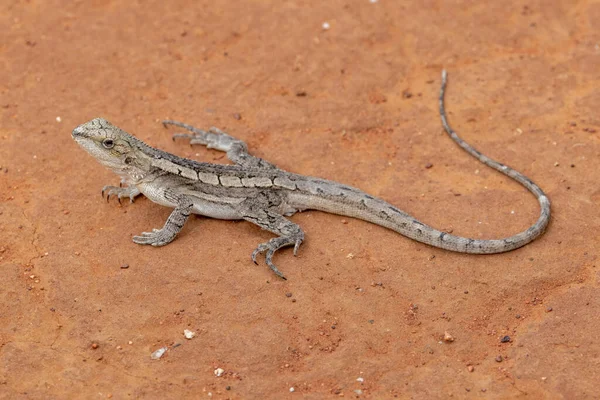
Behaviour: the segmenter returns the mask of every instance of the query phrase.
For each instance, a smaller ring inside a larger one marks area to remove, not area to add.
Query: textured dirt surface
[[[0,16],[0,399],[125,398],[363,398],[597,398],[600,378],[600,265],[597,257],[600,196],[600,42],[598,1],[329,1],[209,1],[149,2],[31,0],[1,2]],[[537,202],[522,187],[473,160],[450,141],[441,130],[436,104],[442,67],[450,73],[447,104],[454,127],[481,151],[522,171],[544,188],[552,201],[553,218],[546,235],[522,249],[494,256],[470,256],[434,249],[368,223],[317,212],[305,212],[291,218],[305,229],[308,237],[297,258],[288,249],[275,257],[289,281],[277,280],[265,265],[252,265],[249,257],[256,244],[272,236],[247,223],[192,218],[176,241],[161,249],[134,245],[131,236],[163,224],[170,211],[141,198],[133,205],[101,201],[100,188],[119,180],[76,146],[69,133],[79,124],[100,115],[158,148],[199,160],[226,162],[222,154],[172,141],[158,120],[171,117],[202,127],[217,126],[247,141],[252,151],[287,170],[345,182],[383,198],[436,227],[477,238],[505,237],[528,227],[538,216]],[[151,360],[150,353],[166,345],[170,349],[161,360]],[[191,341],[183,337],[184,328],[198,333]],[[445,331],[455,340],[443,342]]]

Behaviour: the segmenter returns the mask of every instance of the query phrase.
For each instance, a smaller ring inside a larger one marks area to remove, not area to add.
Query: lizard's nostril
[[[78,126],[72,131],[72,135],[73,137],[80,136],[85,132],[84,128],[80,126]]]

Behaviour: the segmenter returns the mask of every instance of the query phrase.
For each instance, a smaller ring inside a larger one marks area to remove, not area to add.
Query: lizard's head
[[[144,166],[148,165],[147,159],[140,146],[144,144],[134,137],[102,118],[96,118],[75,128],[72,132],[73,139],[85,150],[102,164],[111,169],[119,175],[129,175],[134,174],[138,175],[145,169]]]

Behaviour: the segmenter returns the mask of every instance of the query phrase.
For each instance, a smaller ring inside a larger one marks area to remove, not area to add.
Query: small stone
[[[547,379],[547,377],[541,377],[542,382],[543,381],[546,381]]]
[[[186,329],[184,331],[184,335],[186,339],[190,340],[195,337],[196,333],[190,330]]]
[[[294,387],[290,387],[289,390],[290,392],[294,392],[295,390],[295,388]]]
[[[503,357],[500,355],[499,355],[495,357],[495,361],[499,363],[503,361]]]
[[[500,343],[506,343],[511,342],[511,340],[510,336],[506,335],[507,336],[502,337],[500,341],[502,342]]]
[[[467,368],[467,369],[469,372],[473,372],[474,371],[474,367],[471,365],[470,364]]]
[[[358,382],[362,383],[364,382],[364,378],[363,377],[359,377],[355,380]]]
[[[328,22],[324,22],[322,25],[322,29],[325,30],[329,30],[330,28],[330,24]]]
[[[241,120],[242,118],[241,114],[237,113],[234,113],[233,116],[233,118],[237,120]]]
[[[516,314],[515,318],[516,317],[518,319],[522,318],[521,317],[521,315],[520,314]]]
[[[91,347],[92,349],[96,349],[100,346],[96,343],[92,343]]]
[[[552,307],[547,307],[546,312],[550,312],[554,309]]]
[[[290,292],[288,292],[284,295],[289,298],[292,297],[292,293]]]
[[[155,351],[151,354],[151,359],[152,359],[156,360],[161,358],[165,353],[167,351],[167,347],[162,347]]]
[[[215,376],[220,377],[222,376],[225,371],[221,368],[218,368],[214,370],[214,372]]]
[[[353,391],[358,395],[362,395],[363,391],[361,389],[357,389]]]
[[[444,333],[444,338],[443,338],[445,342],[453,342],[455,340],[454,337],[447,332]]]
[[[426,169],[429,169],[433,167],[433,164],[431,163],[427,163],[425,166]]]
[[[225,389],[229,391],[230,389],[231,391],[231,386],[226,386]]]
[[[123,264],[119,267],[122,269],[127,269],[129,268],[129,264]]]
[[[56,119],[57,122],[61,122],[62,120],[60,116],[57,116]]]

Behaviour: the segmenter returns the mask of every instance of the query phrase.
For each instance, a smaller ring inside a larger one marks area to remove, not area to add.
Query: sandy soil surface
[[[0,399],[129,398],[395,398],[599,398],[600,364],[599,212],[600,198],[600,2],[596,1],[326,1],[72,1],[5,1],[0,6]],[[466,155],[444,135],[438,118],[437,99],[442,67],[450,71],[447,104],[454,127],[481,151],[526,173],[548,193],[554,212],[547,234],[528,246],[506,254],[478,257],[434,249],[367,222],[311,211],[292,217],[308,234],[298,258],[286,249],[275,260],[290,280],[278,280],[264,264],[253,265],[249,253],[271,235],[248,223],[192,218],[176,241],[160,249],[134,245],[131,236],[162,225],[171,210],[141,198],[133,204],[102,201],[99,189],[119,180],[76,146],[69,135],[73,127],[100,115],[158,148],[198,160],[226,163],[223,154],[173,141],[158,121],[170,117],[202,127],[217,126],[246,141],[255,154],[293,172],[324,177],[358,187],[383,198],[436,227],[476,238],[505,237],[526,228],[538,218],[538,204],[525,189]],[[151,360],[150,353],[166,345],[169,349],[160,360]],[[184,328],[197,333],[191,341],[184,338]],[[446,331],[455,341],[442,340]]]

